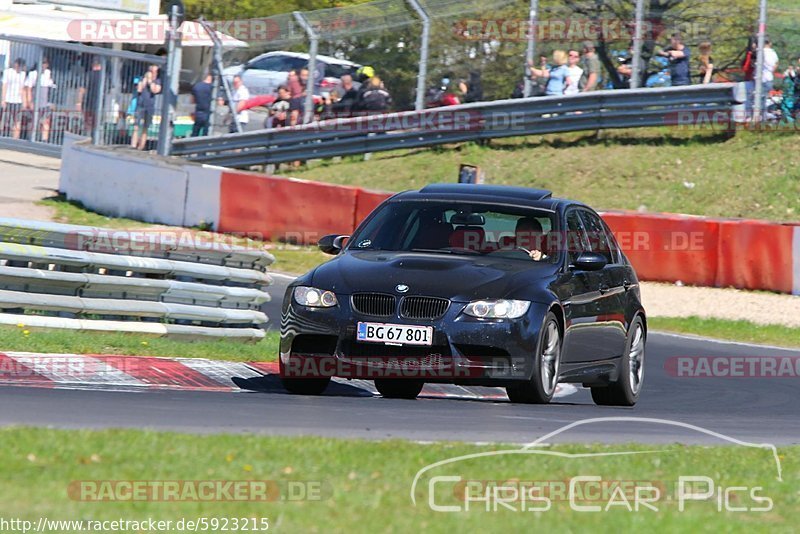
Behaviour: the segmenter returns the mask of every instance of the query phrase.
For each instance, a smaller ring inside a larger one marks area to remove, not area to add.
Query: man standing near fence
[[[237,119],[243,130],[249,121],[249,114],[246,108],[247,100],[251,97],[248,89],[244,84],[241,77],[237,75],[233,79],[233,90],[231,106],[232,113],[235,110],[235,119]],[[237,132],[235,120],[231,122],[230,131],[232,133]]]
[[[19,139],[21,127],[21,113],[23,105],[24,84],[26,76],[25,67],[25,61],[21,58],[17,58],[12,66],[4,71],[2,85],[2,96],[0,99],[0,103],[2,107],[2,135],[8,135],[10,130],[13,138]]]
[[[208,135],[211,110],[211,105],[213,89],[213,77],[210,73],[206,73],[204,79],[193,86],[191,93],[193,101],[195,105],[194,118],[194,123],[191,136],[195,137]]]
[[[38,69],[34,68],[29,72],[25,83],[26,109],[30,110],[32,117],[38,108],[39,123],[41,130],[41,141],[48,142],[50,131],[50,115],[51,109],[49,99],[49,93],[50,89],[55,87],[50,68],[49,62],[47,58],[43,58],[41,72],[41,80],[38,84],[38,91],[36,91],[38,76]]]
[[[158,76],[158,65],[150,65],[148,69],[137,86],[138,97],[137,98],[137,107],[135,115],[135,123],[131,140],[131,147],[140,150],[144,150],[146,146],[148,130],[152,123],[155,110],[155,101],[156,97],[162,90],[161,82]],[[163,126],[168,127],[165,120]]]
[[[601,63],[595,51],[595,45],[590,41],[583,42],[583,56],[580,63],[580,67],[583,71],[580,84],[582,92],[588,92],[602,88],[601,81]]]

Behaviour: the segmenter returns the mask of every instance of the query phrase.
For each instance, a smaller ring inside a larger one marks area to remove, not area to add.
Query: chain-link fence
[[[66,132],[91,138],[95,144],[129,144],[135,135],[138,143],[151,147],[158,137],[160,101],[162,97],[155,84],[160,78],[159,69],[165,64],[164,57],[47,40],[0,35],[0,65],[2,72],[2,91],[0,115],[0,143],[9,146],[24,146],[48,153],[58,153]],[[139,91],[139,82],[146,77],[154,80],[154,87],[143,98]]]

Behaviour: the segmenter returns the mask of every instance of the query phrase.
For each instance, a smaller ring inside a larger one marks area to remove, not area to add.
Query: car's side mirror
[[[343,247],[344,241],[351,236],[346,235],[330,234],[319,239],[318,244],[319,249],[326,254],[337,255]]]
[[[608,263],[606,257],[600,254],[593,252],[582,252],[573,263],[571,267],[576,270],[589,271],[595,271],[602,270],[606,265]]]

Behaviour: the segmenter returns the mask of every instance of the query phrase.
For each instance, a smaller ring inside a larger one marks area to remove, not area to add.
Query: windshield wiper
[[[436,249],[416,248],[407,250],[410,252],[434,253],[449,254],[454,254],[454,251],[446,249]]]

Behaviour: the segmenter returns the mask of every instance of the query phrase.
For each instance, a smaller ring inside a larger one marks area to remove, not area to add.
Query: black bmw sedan
[[[295,280],[286,291],[282,307],[280,355],[281,380],[290,393],[320,394],[333,377],[372,379],[383,397],[416,398],[426,382],[506,387],[511,402],[544,403],[551,401],[559,383],[577,383],[589,388],[596,404],[630,406],[637,402],[642,386],[647,325],[635,271],[618,246],[612,233],[594,210],[578,202],[552,198],[550,191],[504,186],[446,184],[396,194],[377,207],[350,236],[325,236],[318,244],[323,251],[337,256]]]

